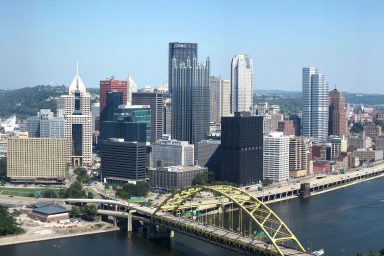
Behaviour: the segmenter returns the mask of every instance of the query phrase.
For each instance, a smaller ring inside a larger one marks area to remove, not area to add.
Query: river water
[[[269,205],[285,222],[297,236],[305,248],[316,250],[324,248],[326,255],[355,255],[359,252],[366,252],[371,249],[377,251],[384,248],[384,179],[381,178],[313,197],[307,200],[292,200]],[[156,255],[165,256],[176,255],[199,256],[218,255],[223,256],[238,255],[228,250],[223,249],[187,236],[177,233],[174,239],[146,240],[134,234],[120,231],[99,234],[31,243],[0,247],[0,256],[41,256],[45,255],[60,256],[79,256],[84,255],[101,256],[128,255],[137,256]]]

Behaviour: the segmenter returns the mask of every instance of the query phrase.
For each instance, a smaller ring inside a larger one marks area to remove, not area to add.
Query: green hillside
[[[2,91],[0,95],[0,117],[4,119],[14,114],[19,118],[21,118],[36,114],[39,110],[44,108],[51,109],[54,111],[56,110],[56,102],[54,98],[63,94],[67,94],[68,88],[63,85],[61,86],[40,85],[33,87],[27,87],[19,89],[6,91]]]

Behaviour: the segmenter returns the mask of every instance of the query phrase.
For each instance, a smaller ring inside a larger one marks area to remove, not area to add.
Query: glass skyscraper
[[[192,59],[193,57],[198,58],[198,44],[196,43],[189,43],[171,42],[173,43],[169,43],[169,47],[168,68],[168,79],[169,91],[172,92],[172,59],[175,58],[176,60],[176,64],[183,63],[181,62],[186,63],[188,59]]]
[[[173,88],[172,95],[172,137],[177,140],[188,141],[192,144],[196,144],[200,140],[206,139],[209,133],[210,105],[209,79],[210,73],[210,62],[208,57],[206,61],[206,65],[201,64],[197,64],[197,60],[195,57],[184,62],[177,62],[176,58],[173,58],[172,63],[172,84]]]
[[[318,141],[326,141],[328,134],[328,84],[325,79],[324,75],[318,73],[317,68],[313,67],[303,67],[303,80],[302,84],[303,106],[302,129],[302,135],[308,137],[312,137]]]

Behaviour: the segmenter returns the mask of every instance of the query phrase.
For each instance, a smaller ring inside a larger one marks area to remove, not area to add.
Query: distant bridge
[[[177,231],[204,241],[239,252],[254,255],[309,255],[295,236],[280,218],[260,200],[246,192],[237,188],[219,185],[220,186],[209,186],[195,187],[184,189],[169,197],[156,208],[151,208],[116,200],[96,199],[66,199],[65,201],[71,203],[88,203],[103,204],[112,206],[112,210],[99,209],[98,214],[128,219],[128,231],[132,231],[132,219],[140,220],[151,224],[155,233],[158,228],[164,228],[168,230]]]

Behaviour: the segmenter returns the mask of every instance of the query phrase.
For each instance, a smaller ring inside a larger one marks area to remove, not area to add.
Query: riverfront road
[[[368,168],[360,168],[360,169],[347,172],[345,174],[329,175],[320,178],[314,177],[303,179],[294,184],[290,183],[276,185],[272,187],[265,187],[263,191],[255,191],[257,186],[250,186],[241,188],[267,204],[279,201],[298,197],[298,193],[301,183],[310,183],[311,195],[315,195],[343,187],[366,181],[375,178],[384,177],[384,161]]]

